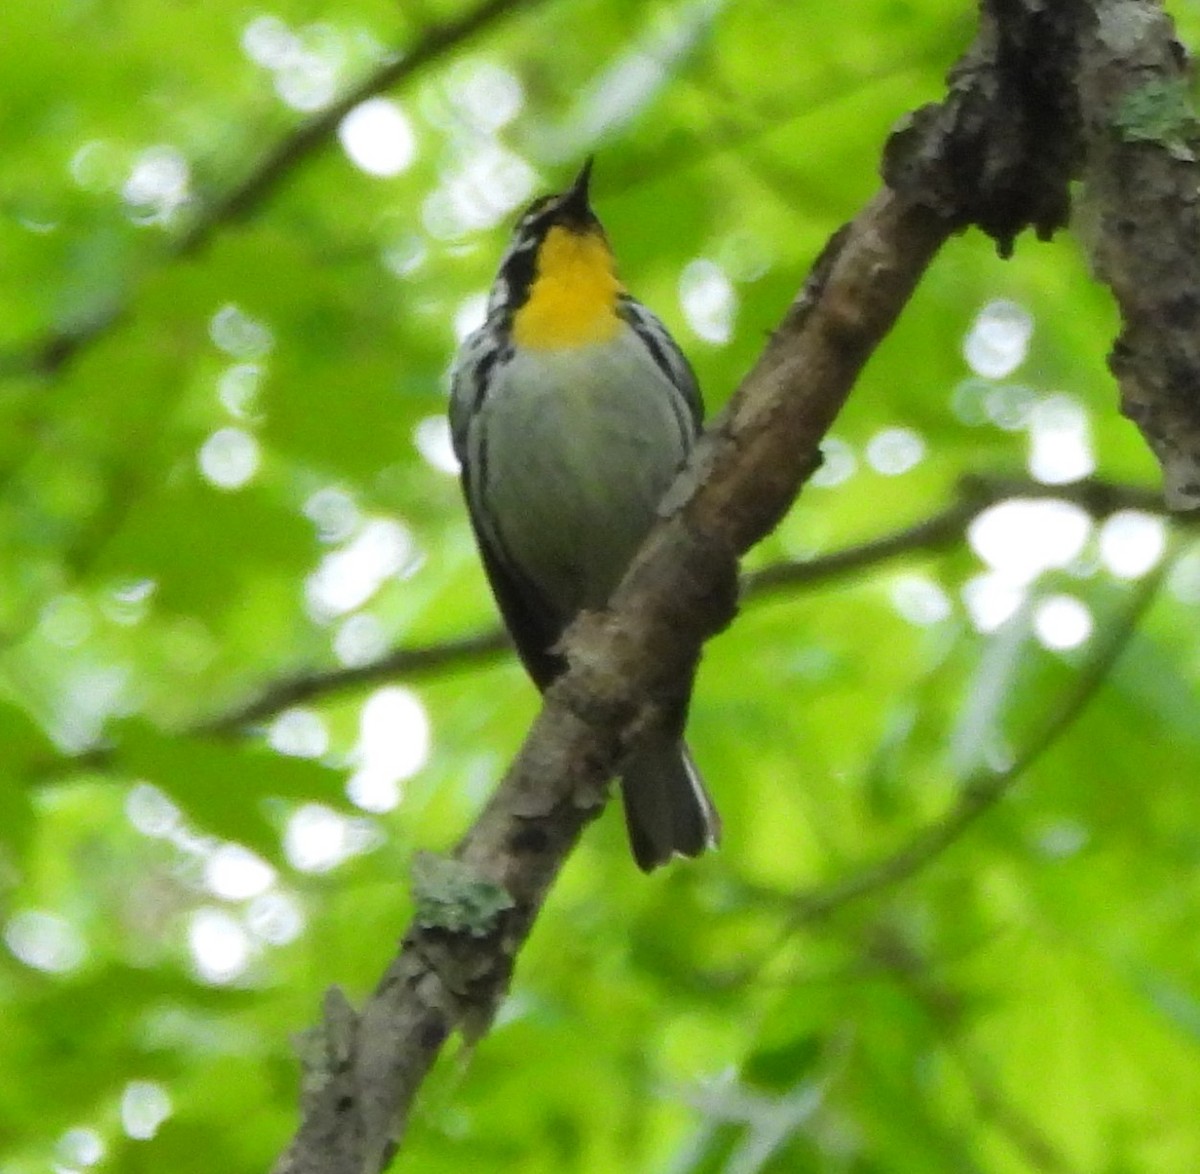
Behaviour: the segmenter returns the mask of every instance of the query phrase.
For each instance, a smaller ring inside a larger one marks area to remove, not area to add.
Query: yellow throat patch
[[[538,251],[536,275],[526,300],[513,317],[513,339],[519,347],[545,349],[588,345],[612,339],[621,325],[616,312],[617,296],[622,288],[616,276],[612,253],[600,232],[575,233],[556,224],[549,229]]]

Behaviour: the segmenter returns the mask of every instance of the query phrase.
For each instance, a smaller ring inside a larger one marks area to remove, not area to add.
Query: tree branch
[[[918,522],[823,555],[781,562],[742,576],[739,600],[746,604],[798,587],[825,584],[906,555],[946,551],[961,542],[972,521],[993,505],[1010,498],[1053,499],[1073,502],[1100,520],[1123,508],[1164,513],[1162,497],[1153,490],[1090,478],[1067,485],[1046,485],[1027,479],[977,475],[962,479],[957,499]],[[193,733],[230,735],[267,720],[288,708],[373,685],[487,664],[511,654],[511,642],[503,629],[496,627],[482,632],[435,643],[395,649],[378,659],[359,666],[299,674],[269,683],[258,695],[194,727]]]
[[[1162,5],[1145,0],[1095,0],[1093,20],[1081,30],[1078,94],[1086,153],[1084,192],[1077,221],[1097,276],[1111,287],[1121,312],[1122,329],[1108,359],[1121,388],[1121,411],[1136,423],[1162,466],[1166,499],[1174,509],[1200,508],[1200,224],[1195,195],[1200,183],[1200,126],[1191,103],[1192,69]]]
[[[807,285],[728,408],[706,433],[676,495],[687,499],[654,530],[605,611],[578,620],[567,636],[568,671],[554,684],[513,766],[454,854],[463,871],[453,893],[417,893],[418,909],[470,903],[481,893],[500,893],[511,906],[471,929],[449,927],[438,912],[416,919],[392,964],[362,1012],[348,1048],[326,1046],[320,1054],[342,1057],[308,1084],[298,1135],[276,1168],[279,1174],[336,1174],[379,1170],[404,1125],[412,1097],[447,1036],[457,1026],[473,1036],[486,1026],[508,984],[515,957],[562,863],[586,824],[601,811],[607,782],[622,756],[655,720],[656,702],[672,695],[674,681],[689,677],[701,642],[725,625],[731,613],[736,557],[775,524],[817,462],[817,448],[871,351],[889,328],[951,226],[928,209],[885,190],[829,245]]]
[[[1093,647],[1092,653],[1057,707],[1008,766],[997,772],[979,766],[962,782],[960,797],[945,815],[915,833],[907,843],[884,858],[828,886],[819,887],[788,900],[792,910],[787,926],[788,935],[802,925],[828,917],[847,905],[900,884],[929,865],[960,838],[978,818],[1008,794],[1028,769],[1064,735],[1086,708],[1111,671],[1149,605],[1156,596],[1172,561],[1169,556],[1140,584],[1126,613]]]
[[[607,782],[620,761],[692,672],[701,644],[730,619],[737,558],[778,521],[819,461],[819,446],[867,359],[895,321],[922,273],[953,228],[971,217],[944,195],[965,182],[961,148],[964,135],[977,147],[973,168],[982,179],[990,139],[972,88],[987,84],[982,66],[923,127],[908,130],[909,157],[903,194],[887,186],[829,243],[800,294],[725,412],[706,431],[691,462],[663,505],[669,513],[651,533],[604,612],[581,617],[566,635],[568,670],[547,692],[542,709],[513,765],[454,854],[461,873],[451,892],[417,891],[418,914],[393,962],[350,1032],[326,1024],[320,1062],[306,1088],[299,1131],[275,1169],[281,1174],[359,1174],[380,1169],[403,1130],[414,1094],[448,1035],[457,1026],[473,1036],[486,1026],[508,984],[517,953],[566,855],[603,803]],[[1006,186],[1004,214],[990,218],[1012,232],[1028,220],[1047,226],[1041,195],[1022,200],[1015,184]],[[438,912],[481,904],[493,912],[467,926]],[[990,201],[982,194],[972,208],[985,213]]]
[[[305,120],[268,148],[240,178],[195,213],[188,224],[159,250],[158,264],[165,264],[201,250],[220,229],[258,209],[303,164],[320,152],[329,142],[344,116],[364,100],[398,85],[511,12],[536,5],[543,0],[486,0],[453,21],[429,28],[407,52],[392,52],[385,62],[318,113]],[[14,354],[0,356],[0,375],[37,374],[54,375],[127,316],[139,282],[131,279],[120,301],[81,322],[52,330]]]
[[[449,1034],[456,1028],[473,1037],[485,1029],[508,985],[518,951],[567,854],[604,802],[606,784],[620,762],[678,697],[678,681],[690,679],[701,644],[731,618],[737,558],[776,524],[819,461],[818,446],[871,352],[891,327],[924,270],[953,229],[978,222],[1006,249],[1026,225],[1046,235],[1064,222],[1077,142],[1069,100],[1072,37],[1091,8],[1080,0],[984,0],[980,35],[955,72],[946,102],[923,110],[888,144],[885,188],[828,244],[800,295],[725,412],[708,428],[689,466],[663,504],[668,515],[654,528],[604,612],[581,616],[564,639],[569,669],[551,688],[517,758],[445,870],[415,885],[417,915],[380,984],[357,1017],[344,1001],[332,997],[309,1064],[299,1131],[276,1167],[278,1174],[366,1174],[382,1169],[403,1132],[415,1093]]]

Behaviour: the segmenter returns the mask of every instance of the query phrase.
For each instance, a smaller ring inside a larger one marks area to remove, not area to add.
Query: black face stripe
[[[501,262],[494,288],[503,288],[502,308],[509,316],[527,302],[536,274],[537,257],[542,243],[551,228],[558,224],[576,233],[604,233],[591,208],[578,209],[568,203],[569,192],[540,197],[529,206],[517,222],[508,250]]]
[[[502,264],[498,277],[505,285],[504,309],[511,314],[526,302],[536,274],[536,266],[537,248],[544,234],[543,230],[536,238],[531,236],[512,249]]]

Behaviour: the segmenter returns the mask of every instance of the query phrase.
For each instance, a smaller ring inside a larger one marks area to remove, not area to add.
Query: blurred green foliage
[[[693,359],[712,410],[728,398],[829,234],[875,190],[880,148],[897,117],[942,93],[942,75],[973,35],[970,6],[948,0],[867,0],[857,5],[571,0],[513,3],[391,88],[369,135],[295,137],[307,118],[469,8],[442,1],[171,5],[142,0],[63,0],[6,7],[0,49],[0,969],[0,1170],[264,1170],[296,1123],[295,1035],[315,1020],[326,985],[369,991],[412,913],[409,874],[416,852],[452,846],[517,746],[537,701],[511,657],[459,655],[333,687],[245,726],[222,718],[298,675],[332,673],[486,630],[495,621],[446,454],[441,419],[456,329],[473,320],[516,208],[596,151],[595,197],[631,288],[663,315]],[[726,819],[722,851],[646,878],[633,869],[615,811],[590,828],[540,918],[494,1031],[468,1054],[448,1053],[424,1090],[396,1169],[436,1171],[1192,1172],[1200,1168],[1200,951],[1200,554],[1180,535],[1148,612],[1132,614],[1165,527],[1142,513],[1101,520],[1043,502],[1004,527],[993,510],[965,539],[753,598],[704,657],[689,736]],[[833,552],[929,517],[955,500],[963,475],[1007,475],[1029,487],[1067,459],[1128,491],[1155,486],[1157,473],[1104,368],[1115,312],[1071,241],[1021,242],[1011,263],[972,233],[947,246],[836,424],[823,473],[748,563],[752,569]],[[811,889],[842,883],[955,810],[966,781],[1000,773],[1055,721],[1057,737],[992,810],[902,882],[875,887],[817,919],[796,917]],[[1062,707],[1098,650],[1118,640],[1125,650],[1076,721]],[[282,143],[276,170],[235,215],[222,206]],[[971,355],[991,322],[1016,361]],[[1185,37],[1200,31],[1200,6],[1176,4]]]

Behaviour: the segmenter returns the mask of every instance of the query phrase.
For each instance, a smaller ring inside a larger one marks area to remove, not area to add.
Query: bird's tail
[[[627,764],[620,779],[627,827],[634,857],[639,867],[646,873],[667,862],[673,855],[694,856],[719,843],[721,828],[719,816],[683,742],[662,740],[640,750]]]

